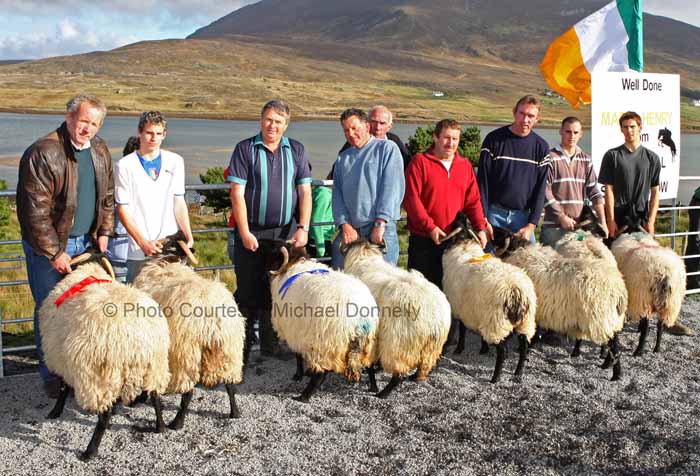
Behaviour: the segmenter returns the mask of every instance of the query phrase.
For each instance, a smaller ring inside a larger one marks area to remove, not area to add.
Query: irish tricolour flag
[[[642,35],[643,37],[641,0],[616,0],[577,23],[550,45],[541,63],[540,67],[545,79],[551,88],[567,99],[574,108],[581,103],[591,103],[591,72],[612,71],[620,72],[632,70],[643,71]]]

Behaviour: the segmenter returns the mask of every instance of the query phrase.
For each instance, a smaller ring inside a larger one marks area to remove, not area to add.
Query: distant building
[[[441,91],[433,91],[433,93],[432,93],[434,97],[444,97],[445,95],[445,93]]]
[[[692,102],[693,106],[698,107],[700,107],[700,100],[693,100]]]

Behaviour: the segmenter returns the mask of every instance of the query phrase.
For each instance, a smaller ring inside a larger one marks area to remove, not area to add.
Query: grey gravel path
[[[367,393],[365,382],[353,387],[337,376],[331,377],[308,405],[290,399],[301,391],[303,385],[291,381],[295,361],[259,360],[255,354],[238,398],[243,415],[238,421],[221,418],[229,406],[223,388],[212,390],[197,389],[184,430],[162,434],[141,433],[134,428],[151,425],[154,417],[151,407],[126,408],[113,418],[96,460],[84,464],[77,458],[92,434],[96,417],[83,413],[71,399],[61,420],[44,420],[52,405],[41,392],[38,374],[17,375],[0,380],[0,475],[30,475],[223,474],[434,475],[700,475],[700,371],[700,337],[664,336],[662,353],[630,357],[638,336],[629,325],[622,336],[624,377],[618,382],[608,382],[612,372],[599,369],[598,349],[584,344],[582,357],[575,361],[567,357],[572,345],[542,346],[531,351],[522,384],[510,381],[517,354],[511,352],[506,363],[504,381],[494,386],[488,383],[496,359],[493,349],[488,356],[478,356],[478,340],[471,335],[466,352],[456,357],[449,352],[425,384],[405,383],[384,402]],[[700,300],[686,300],[680,320],[700,330]],[[169,395],[166,399],[166,422],[174,416],[179,398]],[[647,346],[650,351],[655,334],[652,328]],[[381,375],[380,389],[389,379]]]

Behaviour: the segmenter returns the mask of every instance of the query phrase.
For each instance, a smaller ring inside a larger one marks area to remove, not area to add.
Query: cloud
[[[123,35],[116,33],[105,33],[101,30],[97,32],[93,27],[64,18],[58,24],[53,33],[34,32],[19,36],[15,35],[6,37],[0,37],[0,58],[17,59],[34,59],[73,54],[98,50],[109,50],[138,40],[134,35]]]

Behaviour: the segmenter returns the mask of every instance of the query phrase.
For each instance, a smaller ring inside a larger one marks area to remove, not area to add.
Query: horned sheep
[[[391,380],[377,396],[384,399],[396,387],[411,370],[417,369],[412,379],[424,381],[439,359],[449,331],[451,319],[451,308],[445,296],[438,287],[428,281],[417,271],[406,271],[386,262],[383,258],[380,247],[365,240],[358,240],[344,247],[345,257],[344,271],[357,277],[368,286],[379,307],[379,324],[377,336],[378,358],[384,371],[392,374]],[[376,391],[376,382],[373,381],[374,373],[372,368],[369,375],[373,385],[372,390]]]
[[[225,383],[230,405],[229,418],[237,418],[241,415],[235,399],[235,386],[243,380],[244,317],[240,314],[231,293],[223,283],[204,278],[190,267],[180,262],[169,262],[165,260],[156,260],[144,266],[135,279],[133,285],[151,295],[160,305],[166,317],[170,336],[170,345],[168,354],[171,376],[167,392],[182,394],[180,409],[168,427],[176,430],[182,428],[187,411],[192,398],[195,385],[200,384],[209,388]]]
[[[455,221],[455,230],[445,242],[446,249],[443,255],[443,289],[452,308],[452,312],[460,321],[460,334],[456,353],[460,353],[464,350],[465,326],[479,334],[485,342],[496,346],[497,354],[496,366],[491,380],[493,384],[499,380],[505,358],[507,339],[514,334],[519,334],[520,348],[519,360],[515,372],[515,377],[521,377],[524,366],[529,342],[535,333],[535,313],[538,306],[535,289],[531,280],[523,271],[483,251],[478,241],[470,238],[466,217],[461,212]],[[482,354],[489,349],[482,346]]]
[[[308,259],[303,249],[293,247],[290,253],[285,245],[278,245],[275,254],[278,258],[277,262],[271,264],[272,325],[281,340],[286,342],[290,349],[297,354],[297,379],[302,379],[304,362],[311,375],[308,385],[296,400],[306,403],[325,379],[328,372],[338,373],[355,382],[360,380],[362,369],[370,367],[376,360],[376,341],[378,322],[378,309],[374,298],[365,284],[355,277],[333,270],[321,263]]]
[[[62,379],[61,392],[48,418],[58,418],[62,412],[69,393],[72,388],[78,404],[89,413],[98,413],[98,421],[88,447],[80,456],[84,461],[96,455],[103,435],[109,424],[113,406],[119,398],[124,403],[131,402],[144,391],[150,394],[156,413],[156,433],[165,431],[160,397],[166,390],[170,376],[167,362],[169,335],[167,324],[156,302],[144,292],[117,282],[97,262],[87,262],[79,266],[58,283],[43,303],[39,311],[40,329],[47,368]],[[140,313],[136,309],[148,309],[154,312]]]
[[[613,365],[612,381],[621,378],[621,368],[618,335],[624,326],[625,312],[627,308],[627,290],[620,274],[613,264],[601,259],[567,258],[550,248],[537,244],[532,244],[507,230],[494,228],[495,240],[499,248],[497,252],[505,261],[525,270],[534,283],[537,296],[536,322],[538,327],[554,331],[577,341],[576,353],[581,340],[588,340],[600,344],[606,344],[610,350],[610,359],[606,360],[603,368]]]
[[[648,332],[649,320],[654,314],[658,317],[656,343],[653,351],[658,353],[664,328],[675,326],[685,294],[686,286],[685,268],[682,259],[671,249],[662,246],[648,234],[643,231],[629,234],[623,234],[613,242],[611,250],[624,277],[629,295],[628,315],[632,321],[639,321],[640,335],[638,345],[633,355],[638,356],[642,354]]]

